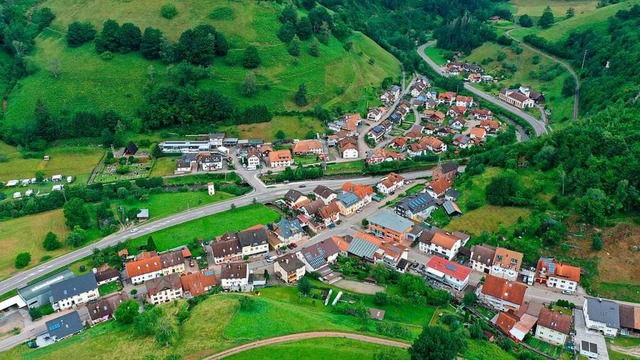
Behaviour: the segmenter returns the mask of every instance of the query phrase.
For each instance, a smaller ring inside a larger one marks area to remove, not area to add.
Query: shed
[[[138,147],[132,142],[129,142],[125,148],[124,149],[123,156],[135,156],[138,151]]]
[[[149,219],[149,209],[140,209],[140,211],[137,215],[137,219],[140,221],[145,221]]]

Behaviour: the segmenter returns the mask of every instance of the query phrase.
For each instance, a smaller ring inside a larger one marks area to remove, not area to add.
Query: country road
[[[310,339],[331,337],[336,338],[344,338],[383,345],[404,348],[409,348],[410,344],[398,341],[391,340],[369,336],[351,333],[335,332],[311,332],[307,333],[299,333],[266,339],[250,343],[226,350],[211,356],[204,358],[204,360],[213,360],[222,359],[239,353],[257,348],[274,344]]]
[[[552,55],[542,51],[524,42],[517,39],[510,34],[510,32],[516,29],[512,29],[505,32],[505,35],[528,49],[533,51],[553,61],[558,63],[566,69],[571,75],[574,78],[576,86],[575,87],[574,103],[573,112],[573,120],[576,121],[578,117],[579,107],[579,98],[580,82],[579,78],[575,72],[569,64],[562,60]]]
[[[542,121],[523,111],[496,98],[496,97],[486,93],[473,87],[469,83],[464,83],[464,89],[476,95],[484,100],[502,108],[512,114],[523,119],[533,127],[537,137],[547,133],[546,124]],[[418,47],[417,52],[428,65],[438,74],[445,77],[449,77],[449,74],[444,71],[441,67],[432,60],[425,54],[425,50],[427,47],[435,45],[435,41],[430,41]]]

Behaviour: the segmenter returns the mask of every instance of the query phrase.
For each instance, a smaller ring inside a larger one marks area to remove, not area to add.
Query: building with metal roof
[[[365,260],[372,261],[375,253],[378,249],[378,245],[356,236],[352,241],[347,251],[351,255],[358,257]]]
[[[51,285],[58,283],[62,281],[76,277],[76,275],[71,270],[67,269],[63,271],[46,278],[36,283],[22,288],[18,290],[18,294],[27,305],[30,308],[36,308],[50,303],[51,293]]]

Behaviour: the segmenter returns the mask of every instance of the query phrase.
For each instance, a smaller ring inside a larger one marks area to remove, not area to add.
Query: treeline
[[[496,32],[484,23],[473,17],[469,12],[460,17],[457,17],[435,30],[434,36],[437,40],[437,46],[443,49],[454,51],[460,51],[469,54],[472,50],[481,45],[486,41],[493,41],[497,39]]]

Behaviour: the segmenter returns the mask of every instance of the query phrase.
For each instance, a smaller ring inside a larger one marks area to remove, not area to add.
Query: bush
[[[97,33],[96,29],[91,23],[87,22],[81,22],[75,21],[68,25],[67,36],[67,42],[68,46],[73,48],[78,47],[82,45],[87,42],[92,41],[95,37]]]
[[[48,251],[53,251],[58,249],[63,246],[62,245],[62,244],[58,239],[57,235],[51,232],[48,232],[43,242],[43,248]]]
[[[160,12],[161,16],[167,19],[173,19],[176,15],[177,17],[178,12],[175,6],[176,5],[170,4],[172,3],[167,3],[161,7]]]
[[[255,300],[249,296],[241,296],[239,300],[240,308],[241,311],[250,311],[254,309],[255,307]]]
[[[15,260],[15,264],[14,264],[17,269],[21,269],[27,266],[31,260],[31,254],[27,252],[23,252],[18,254]]]

